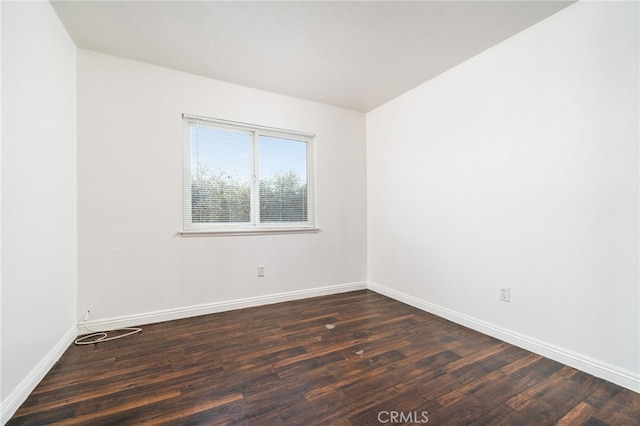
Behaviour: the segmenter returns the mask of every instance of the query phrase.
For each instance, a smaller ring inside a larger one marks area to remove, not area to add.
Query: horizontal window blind
[[[307,144],[303,141],[267,136],[260,136],[258,141],[259,151],[260,223],[307,222],[308,218],[307,202],[308,196]]]
[[[197,124],[191,128],[191,205],[192,223],[250,223],[251,179],[252,175],[251,166],[251,155],[252,135],[248,133],[214,128]]]

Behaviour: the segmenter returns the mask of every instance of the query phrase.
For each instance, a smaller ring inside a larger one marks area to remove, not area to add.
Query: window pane
[[[308,217],[307,205],[308,191],[307,146],[306,141],[267,136],[259,136],[259,159],[260,223],[292,222],[306,222]]]
[[[192,223],[227,223],[250,222],[250,213],[251,151],[252,137],[250,133],[198,126],[191,126],[191,193]]]

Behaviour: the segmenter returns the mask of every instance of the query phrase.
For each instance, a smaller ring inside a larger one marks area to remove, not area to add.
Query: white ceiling
[[[366,112],[434,77],[571,4],[565,1],[366,1],[352,2],[298,1],[280,2],[210,1],[202,2],[180,1],[163,2],[149,1],[51,1],[53,7],[78,47],[101,52],[242,85]]]

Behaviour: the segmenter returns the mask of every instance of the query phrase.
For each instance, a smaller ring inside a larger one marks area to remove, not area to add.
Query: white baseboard
[[[369,281],[368,289],[404,303],[501,340],[593,375],[631,390],[640,393],[640,375],[600,361],[589,357],[536,339],[474,318],[415,297],[383,286]]]
[[[86,325],[93,329],[103,330],[142,325],[222,312],[251,307],[296,300],[307,298],[367,289],[367,281],[327,286],[309,289],[231,300],[155,311],[137,314],[88,321]],[[78,323],[78,332],[83,333],[88,332]]]
[[[2,400],[0,415],[0,424],[3,425],[9,421],[21,405],[73,342],[77,336],[77,328],[74,326],[67,331],[54,346],[7,397]]]

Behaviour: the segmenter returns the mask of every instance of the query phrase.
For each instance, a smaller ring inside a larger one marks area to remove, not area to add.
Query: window
[[[184,133],[184,233],[217,232],[241,233],[254,232],[315,230],[313,163],[313,135],[290,131],[193,116],[183,115]]]

